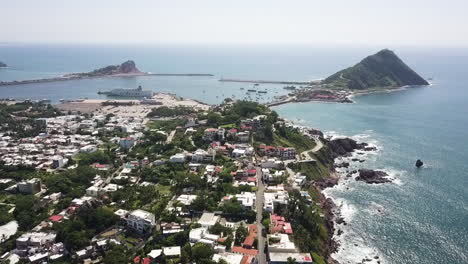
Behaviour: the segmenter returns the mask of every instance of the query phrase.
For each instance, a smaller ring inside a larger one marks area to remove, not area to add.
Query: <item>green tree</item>
[[[245,239],[249,234],[248,229],[242,224],[236,229],[235,236],[235,245],[241,245]]]
[[[196,263],[200,263],[211,259],[214,253],[213,248],[212,250],[211,246],[201,243],[197,243],[191,248],[192,256],[192,260],[196,262]]]

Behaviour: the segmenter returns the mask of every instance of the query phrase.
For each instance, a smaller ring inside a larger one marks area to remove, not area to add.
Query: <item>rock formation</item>
[[[368,147],[368,143],[358,143],[354,140],[350,138],[340,138],[338,139],[334,139],[330,141],[329,142],[328,146],[330,147],[335,158],[339,156],[349,156],[350,153],[356,150],[361,150],[365,151],[376,150],[376,148],[374,147]]]
[[[423,163],[419,158],[416,162],[415,166],[418,168],[421,168],[419,167],[423,166],[424,163]]]
[[[0,61],[0,68],[7,67],[7,64],[4,63]]]
[[[391,182],[391,180],[385,177],[389,175],[386,172],[382,171],[377,171],[369,169],[362,169],[358,170],[359,174],[356,178],[357,181],[363,181],[369,184],[375,184],[386,183]]]

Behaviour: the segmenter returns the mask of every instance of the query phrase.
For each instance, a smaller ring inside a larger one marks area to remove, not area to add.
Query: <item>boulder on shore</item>
[[[418,168],[421,168],[419,167],[423,166],[424,163],[423,163],[419,158],[416,162],[415,166]]]
[[[383,171],[379,171],[368,169],[360,169],[359,172],[359,176],[355,178],[358,181],[363,181],[369,184],[375,184],[386,183],[391,182],[391,180],[385,177],[389,175],[387,173]]]

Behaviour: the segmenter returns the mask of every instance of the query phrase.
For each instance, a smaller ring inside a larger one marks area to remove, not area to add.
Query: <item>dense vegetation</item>
[[[334,88],[342,88],[356,90],[375,88],[394,88],[409,85],[427,85],[429,83],[420,76],[408,66],[392,51],[386,49],[367,57],[357,64],[351,67],[338,72],[325,79],[324,82],[328,86]]]
[[[0,104],[0,132],[9,132],[14,137],[20,138],[33,136],[37,135],[45,129],[45,123],[35,120],[38,118],[45,118],[57,116],[59,113],[55,108],[49,105],[30,103],[5,104]]]
[[[182,106],[173,107],[161,106],[162,107],[153,108],[149,114],[148,112],[148,117],[173,117],[191,114],[196,112],[193,108]]]

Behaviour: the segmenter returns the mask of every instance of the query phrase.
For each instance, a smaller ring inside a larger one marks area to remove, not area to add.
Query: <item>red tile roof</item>
[[[54,221],[52,222],[57,222],[63,219],[63,216],[59,215],[54,215],[50,217],[49,216],[49,220]]]
[[[252,249],[247,249],[242,247],[236,246],[234,248],[233,246],[231,251],[234,253],[239,253],[244,255],[248,255],[255,256],[258,254],[258,250]]]
[[[134,263],[140,263],[141,259],[140,256],[138,256],[134,258]]]
[[[144,258],[143,260],[143,264],[150,264],[151,263],[151,259],[149,258]]]
[[[252,263],[252,262],[254,258],[254,256],[250,256],[247,255],[243,256],[243,257],[241,261],[241,264],[248,264]]]

